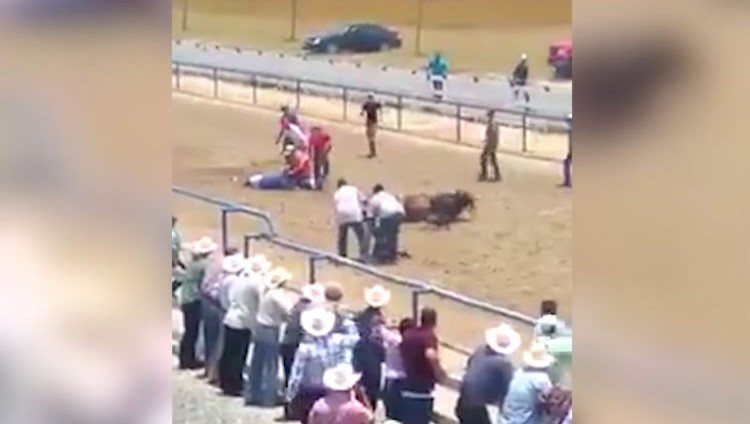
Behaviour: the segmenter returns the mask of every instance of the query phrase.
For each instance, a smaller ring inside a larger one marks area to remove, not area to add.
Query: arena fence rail
[[[444,289],[425,281],[400,276],[387,273],[375,267],[358,262],[282,237],[278,232],[270,214],[262,210],[237,204],[228,200],[218,199],[180,186],[172,186],[172,193],[215,206],[218,210],[221,242],[223,249],[228,247],[230,230],[229,225],[229,216],[235,214],[240,214],[252,219],[260,220],[264,225],[264,230],[258,233],[244,235],[244,244],[243,249],[245,256],[249,255],[251,242],[255,240],[268,242],[280,248],[305,255],[308,259],[308,283],[316,282],[317,267],[325,263],[329,263],[345,267],[380,280],[406,288],[411,292],[411,301],[412,313],[416,317],[421,307],[421,297],[431,295],[454,302],[473,309],[503,317],[527,326],[534,326],[535,318],[522,313],[474,299],[467,296]]]
[[[401,93],[373,90],[361,87],[342,85],[336,85],[326,82],[307,79],[294,79],[272,74],[267,74],[223,67],[177,61],[172,61],[172,87],[175,91],[225,100],[221,95],[220,83],[228,83],[250,88],[251,92],[247,100],[248,104],[259,105],[259,90],[274,90],[292,93],[295,107],[299,109],[304,96],[326,97],[341,100],[340,120],[349,121],[353,104],[363,103],[367,93],[372,93],[378,97],[388,109],[394,110],[397,116],[394,123],[381,123],[387,129],[402,132],[410,132],[404,124],[404,112],[413,111],[446,117],[453,120],[455,129],[445,136],[441,133],[437,138],[461,144],[468,144],[464,128],[467,123],[481,123],[486,121],[486,113],[491,109],[496,112],[496,116],[501,125],[519,130],[521,138],[520,149],[507,148],[501,139],[500,151],[548,161],[560,161],[564,155],[554,157],[536,153],[530,147],[530,137],[536,133],[559,133],[567,136],[567,151],[570,152],[572,140],[572,118],[567,116],[557,116],[541,113],[525,106],[517,109],[500,108],[484,104],[461,103],[444,100],[439,101],[431,97],[409,96]],[[210,94],[193,92],[185,87],[182,81],[184,77],[202,78],[211,82]]]

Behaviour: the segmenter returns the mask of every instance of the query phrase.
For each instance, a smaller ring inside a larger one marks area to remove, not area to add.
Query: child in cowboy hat
[[[344,334],[335,332],[336,320],[336,314],[328,308],[322,306],[309,308],[302,313],[300,318],[301,326],[306,335],[297,351],[292,368],[286,394],[288,401],[293,404],[301,423],[306,424],[312,408],[315,402],[327,394],[323,380],[325,370],[344,364],[351,365],[352,357],[352,350],[359,339],[358,334]]]
[[[326,370],[323,376],[323,383],[328,391],[327,395],[314,404],[308,418],[308,424],[335,424],[339,423],[354,424],[369,424],[374,418],[373,412],[356,398],[354,389],[361,377],[349,364],[342,364]]]
[[[547,372],[548,368],[556,361],[553,356],[549,354],[544,343],[534,342],[522,356],[523,367],[515,372],[511,381],[502,409],[500,422],[504,424],[544,424],[544,400],[553,387],[553,385]]]
[[[293,304],[290,294],[284,287],[294,276],[281,266],[271,271],[268,275],[265,288],[261,292],[254,338],[253,354],[250,366],[250,381],[245,394],[246,404],[268,407],[276,407],[278,392],[278,368],[280,353],[281,326],[288,320]]]

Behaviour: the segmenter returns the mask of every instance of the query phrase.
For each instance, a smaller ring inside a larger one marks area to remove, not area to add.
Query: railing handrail
[[[364,274],[390,282],[407,288],[422,295],[433,295],[450,300],[465,306],[485,312],[502,316],[530,326],[534,325],[536,320],[532,317],[516,311],[477,300],[443,288],[433,282],[428,282],[387,273],[373,267],[309,246],[286,239],[279,235],[270,215],[265,211],[210,196],[177,186],[172,186],[172,192],[217,206],[223,211],[234,213],[243,213],[262,220],[266,225],[267,231],[259,234],[257,238],[263,238],[281,247],[303,253],[310,256],[348,267]],[[246,240],[253,236],[245,235]],[[226,233],[221,235],[226,238]]]
[[[567,122],[568,117],[564,115],[553,115],[540,112],[533,108],[525,107],[521,110],[496,107],[492,105],[452,100],[442,100],[438,103],[434,98],[415,94],[408,94],[385,90],[367,88],[346,84],[340,84],[307,78],[301,78],[281,75],[259,71],[253,71],[226,66],[210,65],[182,60],[172,60],[173,69],[188,67],[213,71],[239,74],[270,79],[303,83],[332,88],[366,92],[370,92],[382,96],[390,96],[403,99],[408,99],[433,104],[438,104],[462,108],[486,110],[492,109],[499,113],[549,121]]]

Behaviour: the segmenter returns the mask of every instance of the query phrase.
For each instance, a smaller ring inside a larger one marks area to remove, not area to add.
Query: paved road
[[[172,60],[187,63],[224,67],[251,72],[272,74],[284,77],[309,79],[334,84],[341,84],[360,87],[364,90],[378,90],[407,95],[429,97],[431,93],[424,74],[407,70],[391,68],[384,70],[376,66],[363,64],[360,68],[351,63],[341,62],[331,63],[327,60],[306,58],[287,54],[283,56],[273,52],[239,51],[232,48],[222,48],[206,47],[193,41],[185,41],[178,43],[173,40],[172,51]],[[511,92],[506,82],[501,80],[485,79],[475,82],[471,76],[457,75],[450,78],[447,85],[446,100],[474,104],[485,107],[512,109],[519,109],[523,106],[513,102]],[[553,86],[549,86],[549,92],[538,86],[530,87],[532,100],[529,106],[533,110],[544,115],[564,116],[572,112],[572,90],[568,87]]]

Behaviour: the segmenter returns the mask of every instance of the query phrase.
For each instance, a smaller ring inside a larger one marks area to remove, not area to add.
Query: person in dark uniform
[[[369,92],[366,102],[363,104],[360,115],[365,116],[366,136],[368,141],[369,151],[368,158],[373,158],[377,157],[376,144],[376,134],[382,106],[380,102],[376,101],[373,94]]]
[[[521,55],[521,59],[514,69],[511,80],[511,84],[513,91],[514,101],[518,101],[519,93],[523,89],[524,98],[527,103],[530,101],[530,96],[526,88],[529,75],[528,58],[525,53]]]
[[[501,181],[502,177],[500,171],[497,158],[497,150],[499,143],[499,125],[496,120],[494,110],[490,110],[487,115],[488,119],[487,125],[485,129],[484,144],[480,159],[480,170],[479,181]],[[488,166],[492,166],[493,175],[490,180],[488,173]]]

